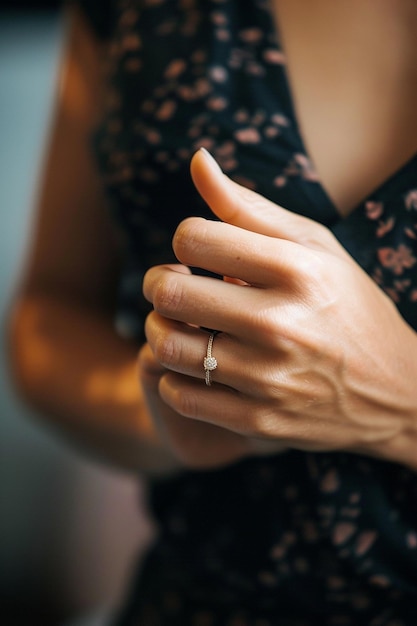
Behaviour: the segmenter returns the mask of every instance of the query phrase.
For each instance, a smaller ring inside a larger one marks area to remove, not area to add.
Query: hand
[[[159,435],[182,466],[195,468],[206,469],[229,464],[253,453],[268,452],[261,443],[257,448],[248,438],[209,423],[187,419],[166,404],[161,398],[158,390],[161,379],[167,370],[156,361],[149,344],[145,344],[140,351],[138,360],[140,381],[142,385],[147,406]]]
[[[192,160],[192,174],[198,190],[222,223],[193,218],[184,221],[177,230],[173,244],[178,260],[185,265],[200,267],[237,280],[232,282],[179,273],[171,268],[159,267],[151,269],[145,278],[144,293],[156,308],[146,322],[147,339],[157,360],[170,371],[160,378],[159,391],[164,401],[180,415],[216,425],[247,437],[271,439],[279,444],[305,450],[349,450],[409,462],[406,442],[411,431],[415,438],[417,397],[416,335],[400,316],[391,301],[351,258],[326,228],[306,218],[290,213],[228,179],[209,156],[201,151]],[[220,330],[214,341],[213,352],[219,367],[212,372],[213,386],[205,387],[203,364],[208,336],[200,327]]]
[[[266,454],[271,451],[271,446],[262,442],[251,441],[246,437],[212,424],[204,422],[186,419],[163,401],[159,393],[159,387],[160,381],[167,371],[155,358],[149,344],[145,344],[139,352],[138,365],[139,378],[143,389],[145,401],[153,422],[161,438],[181,464],[187,467],[207,469],[229,464],[251,454]],[[166,269],[190,275],[190,271],[185,266],[167,266]],[[184,326],[182,330],[186,333],[189,329],[192,333],[195,330]],[[165,320],[161,318],[161,325]]]

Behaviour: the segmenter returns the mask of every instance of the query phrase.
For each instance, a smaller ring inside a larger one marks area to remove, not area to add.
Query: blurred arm
[[[98,457],[125,468],[156,472],[168,470],[176,464],[160,441],[146,409],[137,374],[137,347],[117,336],[112,325],[119,257],[114,227],[111,222],[90,147],[90,135],[101,114],[102,86],[100,71],[100,46],[79,14],[72,13],[69,20],[68,41],[63,58],[55,112],[41,181],[37,211],[25,273],[10,314],[9,344],[12,370],[17,387],[26,400],[54,427]]]

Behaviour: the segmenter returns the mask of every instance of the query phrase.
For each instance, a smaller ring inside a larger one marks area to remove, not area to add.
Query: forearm
[[[20,299],[15,306],[11,317],[10,346],[12,368],[17,386],[24,397],[50,424],[80,446],[99,458],[127,469],[156,473],[169,471],[177,466],[172,456],[161,443],[146,409],[137,374],[137,350],[135,346],[117,336],[113,328],[111,317],[72,303],[41,295],[31,295]]]

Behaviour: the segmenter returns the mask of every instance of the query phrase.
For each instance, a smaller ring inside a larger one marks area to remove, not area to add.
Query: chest
[[[377,3],[367,0],[332,2],[325,0],[310,2],[306,0],[272,0],[271,5],[286,54],[288,75],[297,115],[303,138],[323,185],[342,215],[347,215],[360,201],[411,158],[417,149],[417,47],[415,34],[417,26],[417,4],[409,0],[382,0]]]

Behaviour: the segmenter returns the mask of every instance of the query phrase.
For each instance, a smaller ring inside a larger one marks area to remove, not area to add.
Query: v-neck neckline
[[[294,126],[294,130],[297,134],[302,152],[311,164],[313,170],[316,176],[316,183],[315,192],[319,191],[322,196],[324,205],[330,208],[333,214],[332,224],[341,223],[347,221],[365,206],[367,202],[371,201],[375,196],[385,195],[390,196],[396,193],[401,192],[398,188],[404,176],[410,169],[410,178],[415,167],[417,187],[417,151],[401,165],[396,169],[383,181],[370,191],[354,206],[345,214],[342,214],[324,185],[316,167],[315,162],[307,148],[299,122],[292,89],[291,83],[288,72],[286,52],[282,44],[282,40],[278,25],[278,21],[273,14],[273,9],[271,5],[271,0],[267,0],[267,6],[271,27],[271,31],[274,37],[277,50],[282,53],[284,61],[282,65],[282,68],[290,116]]]

